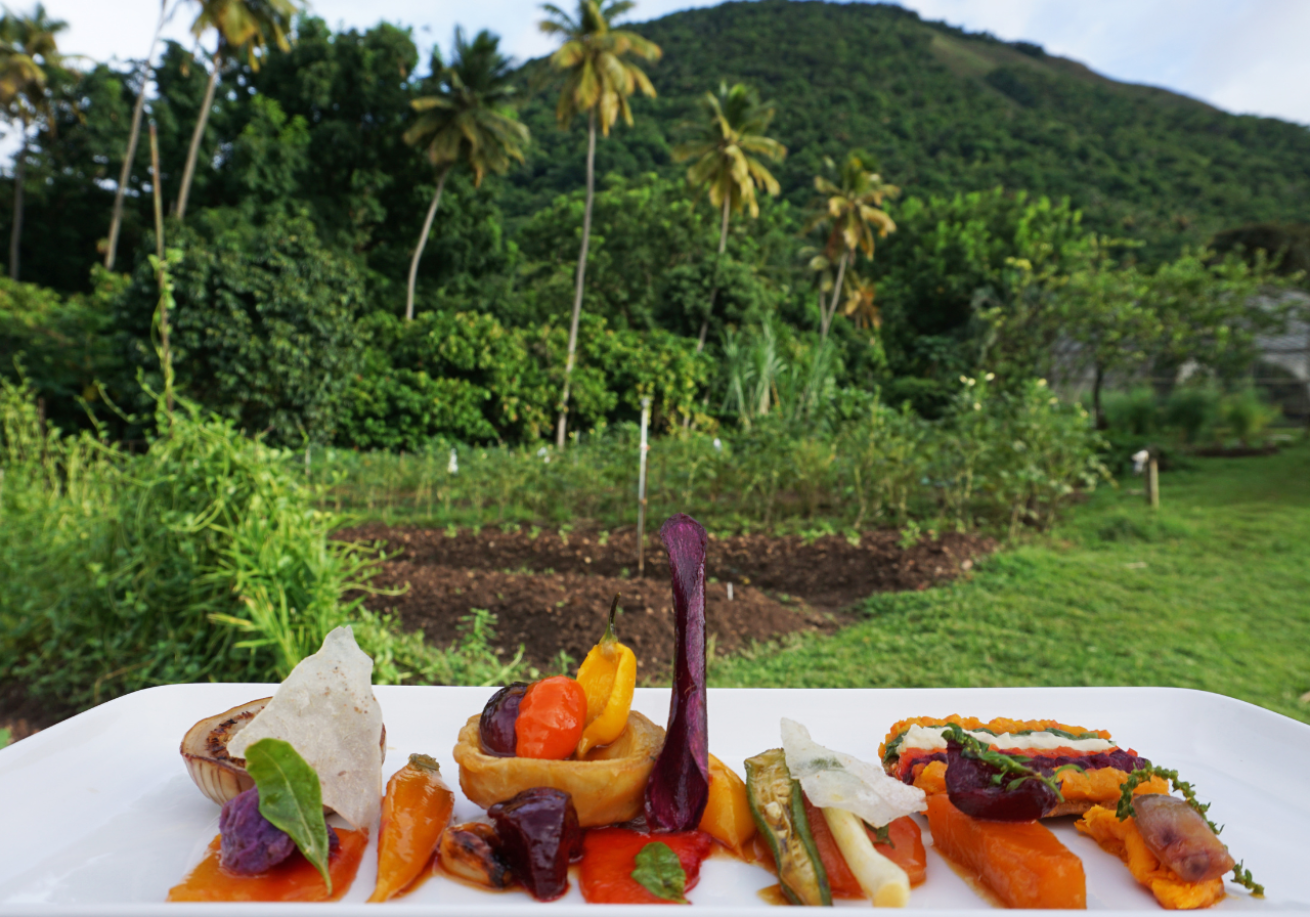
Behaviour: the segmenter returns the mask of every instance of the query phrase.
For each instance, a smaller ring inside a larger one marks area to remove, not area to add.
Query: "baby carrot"
[[[437,762],[429,756],[415,754],[410,756],[409,762],[389,778],[383,803],[379,836],[377,885],[368,902],[384,902],[407,889],[423,876],[442,832],[450,822],[454,799],[453,794],[442,779]]]

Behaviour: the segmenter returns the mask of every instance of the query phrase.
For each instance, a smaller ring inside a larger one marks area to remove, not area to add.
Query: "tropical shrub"
[[[208,680],[265,681],[282,678],[337,625],[355,622],[361,645],[379,660],[378,680],[395,682],[408,678],[490,681],[514,673],[489,650],[487,619],[475,620],[459,646],[448,651],[425,646],[420,636],[400,635],[391,618],[367,613],[349,593],[362,587],[374,555],[369,548],[329,540],[341,519],[315,506],[314,495],[283,451],[239,434],[231,423],[180,400],[171,423],[160,417],[161,434],[143,455],[130,455],[87,434],[67,435],[40,423],[30,386],[0,379],[0,582],[0,683],[17,679],[31,694],[79,707],[152,685]]]
[[[536,441],[551,429],[558,401],[567,341],[567,329],[551,325],[510,329],[486,314],[429,312],[408,323],[379,312],[360,323],[368,348],[346,391],[337,442],[346,446],[422,451],[431,441],[448,439],[471,444]],[[609,327],[602,317],[582,314],[579,361],[574,373],[571,398],[572,429],[585,429],[639,417],[642,397],[652,397],[653,424],[658,429],[674,426],[699,409],[697,398],[707,382],[709,357],[695,353],[694,342],[662,331],[639,332]]]
[[[329,440],[335,433],[340,397],[360,359],[355,324],[363,301],[363,280],[354,263],[321,243],[308,217],[269,210],[260,221],[236,211],[208,210],[168,240],[183,253],[172,269],[177,306],[170,316],[172,353],[179,387],[201,406],[227,418],[249,434],[264,433],[274,445]],[[158,298],[155,273],[143,259],[119,304],[115,321],[130,362],[141,368],[155,388],[157,362],[149,329]],[[149,397],[138,405],[149,414]]]

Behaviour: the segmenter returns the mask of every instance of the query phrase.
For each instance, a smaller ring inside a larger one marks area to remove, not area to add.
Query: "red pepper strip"
[[[601,828],[587,831],[584,841],[584,853],[581,865],[580,886],[585,900],[590,903],[633,904],[666,904],[673,903],[652,894],[631,877],[637,855],[647,844],[658,841],[667,844],[678,857],[686,876],[685,891],[689,891],[697,884],[701,864],[711,851],[714,842],[708,834],[698,831],[662,834],[645,834],[622,828]]]
[[[836,898],[864,898],[864,893],[845,860],[820,809],[812,805],[808,798],[804,798],[805,809],[813,839],[828,878],[832,896]],[[889,844],[878,843],[876,832],[866,826],[866,830],[874,843],[876,851],[898,865],[907,873],[911,886],[917,886],[926,880],[926,855],[920,828],[913,818],[906,816],[893,820],[888,827]]]

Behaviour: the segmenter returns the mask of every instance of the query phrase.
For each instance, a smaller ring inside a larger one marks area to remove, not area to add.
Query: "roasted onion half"
[[[240,793],[254,786],[254,781],[246,772],[244,759],[231,756],[226,748],[234,735],[246,726],[273,698],[267,697],[243,704],[197,722],[184,736],[180,749],[190,777],[204,795],[219,805],[223,805]],[[381,731],[380,743],[384,759],[386,748],[386,730],[384,725]]]
[[[227,743],[264,708],[272,698],[263,698],[237,706],[219,714],[199,721],[185,734],[180,750],[190,776],[202,793],[217,804],[222,805],[242,792],[254,786],[254,780],[246,773],[244,759],[231,757],[227,751]]]
[[[537,787],[551,787],[570,793],[582,828],[607,825],[629,821],[641,813],[647,781],[664,740],[665,731],[640,713],[632,711],[622,736],[610,745],[594,749],[581,760],[570,759],[560,760],[490,756],[482,751],[479,739],[479,715],[472,716],[460,731],[453,755],[460,768],[460,785],[467,799],[484,808],[512,798],[524,790]]]

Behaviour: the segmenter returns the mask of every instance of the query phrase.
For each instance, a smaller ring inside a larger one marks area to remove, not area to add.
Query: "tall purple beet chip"
[[[645,815],[651,830],[670,832],[696,830],[708,800],[709,782],[706,677],[705,567],[707,536],[702,526],[686,514],[675,514],[664,523],[659,532],[669,554],[675,614],[675,674],[666,738],[646,788]]]

